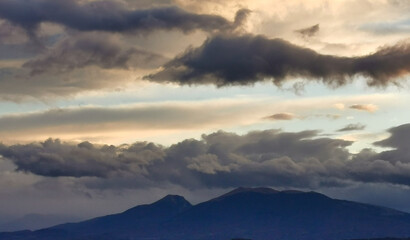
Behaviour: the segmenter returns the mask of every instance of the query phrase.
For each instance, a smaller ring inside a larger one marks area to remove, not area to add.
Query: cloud
[[[354,104],[348,107],[351,109],[353,109],[361,111],[374,112],[378,110],[378,106],[377,106],[373,104]]]
[[[264,112],[265,101],[248,100],[225,101],[185,102],[153,103],[144,103],[111,107],[98,107],[94,106],[52,109],[48,110],[22,114],[5,115],[0,117],[0,133],[3,141],[25,141],[42,140],[48,137],[57,137],[65,139],[100,139],[104,142],[108,141],[108,137],[124,139],[130,138],[135,139],[135,135],[147,134],[151,136],[169,131],[185,131],[202,130],[211,128],[229,126],[237,126],[243,124],[248,124],[260,121],[259,117],[249,118],[249,111],[254,111],[258,116],[260,112]]]
[[[317,118],[327,118],[333,120],[335,120],[341,118],[341,115],[335,114],[307,114],[302,116],[291,113],[285,113],[279,113],[268,116],[263,118],[263,119],[268,120],[282,120],[287,121],[297,119]]]
[[[36,144],[6,146],[1,144],[0,154],[14,162],[18,171],[30,172],[38,175],[52,177],[96,177],[105,179],[126,178],[131,176],[134,181],[139,181],[150,185],[168,182],[189,188],[206,187],[229,187],[233,184],[242,186],[246,181],[250,184],[257,184],[264,180],[268,184],[274,181],[281,184],[302,184],[306,179],[302,176],[305,170],[298,164],[314,164],[316,160],[335,160],[347,158],[348,152],[342,148],[351,144],[342,140],[318,139],[309,139],[317,135],[315,131],[308,131],[296,133],[282,133],[276,130],[253,132],[242,136],[231,133],[219,132],[208,135],[204,135],[202,140],[188,139],[166,148],[150,143],[138,143],[116,147],[106,145],[98,146],[85,142],[78,144],[64,143],[58,140],[49,140]],[[300,175],[300,179],[295,176]]]
[[[410,43],[402,42],[392,46],[382,48],[372,54],[359,57],[343,57],[328,55],[323,55],[310,49],[297,46],[281,39],[269,39],[261,35],[249,35],[217,35],[206,40],[202,46],[189,49],[166,64],[161,71],[145,77],[146,79],[157,82],[173,82],[183,85],[212,84],[220,87],[234,85],[250,85],[260,81],[272,80],[274,84],[281,85],[286,79],[299,77],[319,81],[332,86],[339,86],[347,84],[356,76],[363,76],[367,78],[369,86],[385,86],[391,84],[398,84],[399,79],[410,73]]]
[[[272,109],[276,111],[275,118],[289,118],[288,114],[293,114],[294,119],[307,120],[334,120],[343,118],[332,109],[333,105],[342,101],[348,106],[358,102],[372,102],[386,108],[395,105],[402,99],[393,94],[370,94],[372,95],[315,97],[311,98],[289,99],[262,96],[250,98],[245,96],[220,99],[214,99],[194,101],[177,101],[159,102],[153,101],[130,104],[115,104],[108,106],[88,105],[59,108],[54,108],[18,114],[3,114],[0,118],[0,131],[1,139],[6,142],[22,142],[43,140],[50,137],[65,140],[84,140],[114,144],[128,142],[133,139],[156,141],[165,144],[173,143],[177,135],[179,140],[187,136],[198,136],[203,132],[227,128],[242,129],[245,125],[254,128],[259,124],[265,124]],[[161,97],[166,97],[171,94],[169,86],[155,86],[153,90],[149,87],[143,90],[148,94],[159,89]],[[19,90],[36,91],[30,81],[21,86]],[[113,95],[134,96],[135,89],[117,93]],[[58,88],[53,85],[49,85],[50,90]],[[272,124],[281,124],[277,120]],[[85,83],[92,83],[92,78]],[[34,79],[40,77],[35,74]],[[162,141],[159,136],[167,140]]]
[[[68,37],[60,42],[53,48],[43,55],[23,63],[23,67],[30,69],[31,75],[43,74],[48,72],[55,73],[62,73],[79,68],[84,68],[90,66],[97,66],[106,69],[118,68],[122,69],[145,68],[154,68],[159,66],[168,60],[159,54],[154,53],[132,47],[126,47],[120,40],[109,34],[93,33],[86,33]]]
[[[224,188],[246,185],[266,185],[280,187],[318,188],[323,187],[343,187],[356,183],[383,183],[410,186],[410,153],[406,144],[410,137],[410,124],[390,129],[392,136],[375,144],[382,146],[389,146],[395,149],[378,153],[370,149],[365,149],[357,154],[350,153],[347,148],[352,142],[343,140],[320,137],[317,131],[287,132],[276,130],[255,131],[242,135],[220,131],[202,136],[201,140],[187,139],[167,147],[147,142],[139,142],[129,145],[114,146],[110,145],[95,145],[85,141],[79,144],[68,143],[50,139],[44,142],[21,145],[0,145],[0,154],[11,161],[17,166],[16,170],[48,177],[72,177],[84,180],[83,184],[91,188],[106,188],[111,186],[127,188],[157,187],[167,184],[173,184],[187,189]]]
[[[44,49],[38,46],[37,46],[35,42],[28,41],[25,31],[21,28],[10,23],[6,21],[2,21],[0,18],[0,61],[7,60],[22,59],[26,59],[34,56],[41,53]]]
[[[385,153],[391,153],[396,152],[396,154],[398,150],[406,150],[404,151],[410,153],[410,149],[409,151],[407,151],[408,141],[410,137],[410,124],[406,124],[395,127],[394,127],[388,130],[391,136],[388,138],[384,140],[376,142],[375,145],[383,147],[393,148],[397,149],[392,151],[388,151]],[[403,159],[404,162],[410,162],[410,158],[409,155],[405,154],[402,156],[406,159]],[[400,153],[404,153],[403,151]]]
[[[64,144],[57,140],[50,139],[39,144],[18,145],[7,148],[0,146],[3,157],[10,158],[18,166],[17,171],[28,171],[38,175],[53,177],[69,176],[74,177],[84,177],[88,176],[101,177],[107,177],[113,174],[119,174],[123,172],[133,171],[136,174],[144,169],[139,169],[139,165],[144,165],[144,162],[153,159],[159,159],[163,153],[160,148],[152,144],[135,144],[126,148],[135,151],[127,153],[129,150],[122,150],[113,146],[94,147],[94,145],[88,142],[83,142],[77,145]],[[140,159],[139,155],[144,159]]]
[[[342,128],[336,131],[340,132],[349,131],[364,130],[366,126],[362,124],[358,123],[356,124],[349,124]]]
[[[9,22],[3,21],[4,22],[0,22],[0,44],[12,44],[21,43],[25,41],[25,34],[23,30],[22,29],[11,24]]]
[[[128,5],[123,2],[106,0],[107,1],[95,1],[82,3],[81,1],[77,0],[53,1],[55,0],[2,0],[0,3],[0,17],[20,26],[26,29],[29,33],[33,33],[41,23],[47,22],[59,24],[81,31],[97,31],[120,32],[131,31],[145,33],[157,30],[179,30],[185,32],[190,32],[196,30],[201,30],[209,32],[218,31],[230,31],[236,29],[242,22],[249,11],[243,9],[238,12],[234,21],[232,22],[220,16],[207,14],[197,14],[189,12],[177,7],[160,7],[144,9],[131,9]]]
[[[270,116],[265,117],[264,119],[275,120],[292,120],[296,118],[296,116],[294,114],[290,113],[276,113],[278,114],[274,114]]]
[[[326,114],[324,115],[318,115],[320,116],[324,116],[328,118],[333,120],[340,119],[342,116],[338,114]]]
[[[108,89],[113,90],[130,83],[129,76],[129,70],[117,69],[103,69],[99,67],[91,65],[87,67],[71,69],[71,71],[62,72],[57,69],[44,69],[48,71],[53,71],[57,70],[57,72],[44,72],[44,74],[32,74],[32,69],[28,68],[22,68],[18,66],[7,66],[0,69],[0,100],[19,102],[30,100],[34,98],[45,100],[60,97],[74,96],[80,92],[87,92],[87,91]]]
[[[320,27],[319,28],[319,24],[317,24],[306,28],[295,30],[296,33],[300,34],[303,38],[307,38],[315,36],[319,31]]]

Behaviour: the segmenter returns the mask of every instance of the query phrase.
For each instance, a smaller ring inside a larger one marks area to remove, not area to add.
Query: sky
[[[406,0],[228,0],[0,0],[0,203],[0,222],[33,213],[67,215],[86,218],[118,212],[139,204],[152,202],[168,194],[184,195],[192,204],[204,201],[240,186],[258,186],[321,192],[332,197],[380,205],[410,212],[410,106],[410,15],[410,2]]]

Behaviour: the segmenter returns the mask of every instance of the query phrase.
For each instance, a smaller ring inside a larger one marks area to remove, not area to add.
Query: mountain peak
[[[183,196],[178,195],[174,195],[168,194],[170,195],[167,195],[161,199],[153,203],[152,205],[174,205],[187,207],[193,205],[187,201]]]
[[[249,193],[249,192],[253,193],[272,194],[278,193],[280,192],[271,188],[263,187],[258,187],[254,188],[250,187],[239,187],[215,199],[219,199],[234,195],[242,193]]]
[[[254,187],[256,188],[248,187],[239,187],[226,194],[232,194],[244,192],[253,192],[269,194],[272,193],[276,193],[280,192],[276,190],[271,188],[265,187]]]
[[[177,211],[177,212],[192,207],[192,204],[187,201],[184,197],[177,195],[166,195],[166,196],[155,202],[151,204],[143,205],[139,205],[130,209],[126,210],[124,213],[132,214],[137,211],[140,211],[141,207],[142,208],[160,209],[162,211],[167,211],[170,209]]]
[[[169,195],[167,195],[156,202],[163,201],[180,201],[182,200],[186,201],[186,200],[183,196],[177,195],[167,194]]]

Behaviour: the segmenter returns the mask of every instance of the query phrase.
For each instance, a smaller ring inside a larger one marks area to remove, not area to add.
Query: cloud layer
[[[349,131],[363,130],[367,127],[365,125],[358,123],[356,124],[349,124],[342,128],[336,131],[340,132]]]
[[[132,47],[127,48],[117,39],[111,35],[103,34],[81,34],[79,35],[70,37],[60,42],[53,48],[43,55],[24,63],[23,67],[30,69],[32,75],[48,73],[61,73],[73,70],[77,68],[84,68],[90,66],[97,66],[105,69],[118,68],[122,69],[145,68],[154,68],[159,66],[168,60],[159,54],[154,53]]]
[[[274,120],[292,120],[298,117],[291,113],[277,113],[266,117],[265,118],[265,119]]]
[[[99,138],[99,142],[112,143],[113,139],[119,138],[116,143],[128,142],[128,139],[141,139],[145,140],[143,136],[147,135],[151,137],[172,132],[195,131],[199,134],[208,129],[230,127],[261,121],[260,116],[264,111],[265,102],[253,100],[238,100],[238,102],[228,101],[182,102],[156,103],[145,103],[125,105],[110,107],[101,107],[94,106],[53,109],[25,114],[15,114],[0,117],[0,133],[3,141],[38,141],[50,137],[65,139],[72,139],[95,140]],[[250,111],[257,116],[249,118]]]
[[[180,30],[184,32],[188,32],[196,30],[202,30],[210,32],[215,31],[228,31],[236,29],[242,23],[249,11],[245,10],[238,11],[235,20],[232,22],[220,16],[208,14],[199,14],[191,13],[177,7],[162,7],[146,9],[131,9],[126,5],[118,1],[97,1],[82,3],[78,0],[52,1],[54,0],[2,0],[0,3],[0,17],[20,26],[24,28],[29,32],[33,33],[41,23],[47,22],[59,24],[74,29],[82,31],[97,31],[120,32],[130,31],[139,32],[150,32],[156,30]]]
[[[319,80],[328,85],[339,86],[347,84],[356,76],[364,76],[368,81],[368,86],[385,86],[389,84],[398,84],[401,77],[410,73],[410,44],[405,41],[389,47],[384,47],[369,55],[358,57],[343,57],[328,55],[323,55],[307,48],[300,47],[281,39],[269,39],[261,35],[218,35],[207,39],[202,46],[188,50],[165,65],[163,70],[155,74],[150,75],[145,78],[157,82],[174,82],[182,85],[213,84],[217,86],[242,85],[250,85],[260,81],[272,80],[276,85],[281,85],[286,79],[298,77],[313,80]]]
[[[378,106],[377,106],[373,104],[354,104],[348,107],[351,109],[357,110],[361,111],[374,112],[378,110]]]
[[[153,143],[141,142],[130,145],[113,146],[109,145],[94,145],[88,142],[72,144],[50,139],[44,142],[21,145],[0,145],[0,154],[5,158],[10,160],[17,166],[17,170],[49,177],[95,177],[101,180],[86,183],[92,187],[105,188],[110,186],[110,182],[121,181],[124,187],[151,187],[171,183],[188,189],[211,188],[216,187],[225,188],[246,185],[265,185],[283,187],[317,188],[331,186],[345,186],[354,183],[386,183],[410,186],[410,152],[405,143],[410,140],[410,124],[390,129],[391,137],[375,144],[382,146],[391,147],[395,149],[378,153],[366,148],[357,154],[350,153],[347,148],[352,142],[337,139],[321,138],[316,131],[307,131],[292,133],[275,130],[257,131],[242,135],[221,131],[202,136],[200,140],[188,139],[165,148]]]
[[[315,24],[315,25],[309,27],[296,30],[294,31],[299,34],[303,37],[305,38],[312,37],[318,33],[320,29],[319,24]]]

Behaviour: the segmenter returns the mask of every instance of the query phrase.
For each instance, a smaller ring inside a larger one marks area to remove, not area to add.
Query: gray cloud
[[[178,30],[183,33],[198,30],[203,30],[208,32],[233,31],[239,28],[246,19],[250,11],[243,9],[238,11],[233,22],[216,15],[190,13],[177,7],[165,6],[152,8],[134,9],[123,1],[88,1],[72,0],[64,1],[42,0],[16,1],[0,0],[0,60],[20,60],[0,65],[0,100],[19,102],[37,98],[47,100],[52,98],[72,96],[82,92],[120,88],[134,79],[130,80],[130,69],[139,79],[141,72],[159,67],[169,60],[160,53],[153,52],[156,47],[135,47],[143,40],[138,40],[146,37],[146,33],[158,30]],[[66,26],[66,31],[47,23],[54,23]],[[117,32],[136,33],[136,35],[127,34],[121,35]],[[131,38],[137,35],[137,40]],[[23,58],[26,62],[21,65]],[[164,48],[158,51],[164,52]]]
[[[354,104],[348,107],[351,109],[357,110],[361,111],[374,112],[378,110],[378,106],[377,106],[373,104]]]
[[[260,35],[217,35],[205,41],[203,45],[198,48],[190,49],[166,64],[163,70],[144,78],[152,81],[161,82],[173,82],[184,85],[207,84],[213,84],[217,86],[242,85],[250,85],[256,82],[271,80],[277,85],[282,84],[287,78],[298,77],[319,80],[328,85],[339,86],[349,83],[355,75],[367,77],[369,86],[385,86],[389,84],[398,84],[401,77],[410,73],[410,46],[408,42],[402,42],[390,47],[385,47],[372,54],[360,57],[343,57],[320,54],[312,50],[294,45],[281,39],[269,39]]]
[[[95,146],[87,142],[76,145],[49,139],[43,143],[11,146],[0,145],[0,154],[4,157],[13,161],[17,166],[17,171],[25,171],[44,176],[55,177],[67,176],[74,177],[96,177],[110,179],[126,178],[131,176],[134,182],[131,186],[141,186],[141,180],[145,184],[159,184],[163,182],[170,182],[187,188],[210,187],[229,187],[235,185],[267,183],[304,185],[308,175],[302,167],[312,165],[310,171],[317,168],[320,160],[337,161],[347,158],[348,152],[342,148],[351,144],[342,140],[318,139],[308,139],[317,135],[315,131],[308,131],[297,133],[282,133],[278,131],[264,131],[262,132],[252,132],[246,135],[242,136],[231,133],[219,132],[208,135],[204,135],[202,140],[186,140],[166,148],[161,147],[151,143],[139,143],[117,147],[111,146]]]
[[[0,21],[0,60],[18,59],[22,59],[32,57],[42,52],[42,48],[36,45],[36,43],[28,41],[25,31],[21,28],[10,23],[6,21]]]
[[[318,23],[315,25],[306,28],[295,30],[295,32],[299,34],[303,37],[305,38],[312,37],[318,33],[320,28]]]
[[[395,127],[388,130],[391,136],[386,139],[373,143],[377,146],[393,148],[392,150],[383,151],[379,153],[377,153],[369,149],[365,149],[353,157],[352,161],[348,165],[348,169],[351,175],[354,178],[360,181],[366,182],[387,183],[385,182],[410,186],[410,151],[407,144],[410,140],[410,124],[405,124],[400,126]]]
[[[376,142],[375,145],[389,148],[393,148],[393,150],[385,151],[376,156],[379,158],[387,160],[393,164],[406,164],[410,163],[410,151],[408,145],[410,138],[410,124],[407,124],[389,129],[390,137],[384,140]]]
[[[160,148],[152,144],[139,143],[124,148],[105,145],[101,147],[94,147],[94,145],[88,142],[83,142],[77,145],[64,144],[57,140],[49,140],[38,144],[18,145],[9,147],[1,146],[1,153],[4,157],[9,158],[18,166],[17,171],[28,171],[38,175],[54,177],[64,176],[79,177],[93,176],[98,177],[107,177],[113,174],[119,174],[123,172],[133,171],[136,175],[144,170],[138,166],[142,166],[152,159],[160,159],[163,153]]]
[[[72,96],[80,92],[83,92],[100,89],[115,89],[125,83],[129,83],[129,79],[124,77],[125,71],[102,69],[93,65],[86,67],[73,69],[69,71],[62,72],[57,69],[45,69],[45,74],[32,74],[32,69],[13,66],[0,68],[0,99],[2,100],[18,102],[30,100],[34,98],[47,100],[52,98]]]
[[[366,126],[362,124],[358,123],[356,124],[349,124],[342,128],[336,131],[340,132],[349,131],[364,130]]]
[[[410,136],[410,124],[405,124],[389,129],[388,131],[391,135],[390,137],[384,140],[375,143],[376,145],[384,147],[399,148],[405,148],[407,145],[407,140]]]
[[[38,54],[43,53],[42,49],[40,49],[30,44],[1,44],[0,42],[0,60],[8,60],[13,59],[11,60],[20,59],[25,59],[36,56]]]
[[[82,179],[86,177],[98,177],[94,179],[85,178],[83,183],[92,188],[160,186],[164,184],[172,184],[191,189],[209,188],[216,187],[225,188],[243,185],[266,185],[280,187],[316,188],[333,186],[340,187],[356,183],[383,183],[410,186],[410,152],[405,144],[410,139],[410,125],[404,125],[390,130],[393,136],[376,144],[383,146],[390,146],[396,149],[378,153],[366,148],[358,154],[351,154],[346,148],[353,143],[344,140],[319,137],[317,131],[307,131],[292,133],[275,130],[257,131],[242,135],[222,131],[202,136],[201,140],[188,139],[167,147],[145,142],[119,146],[95,145],[88,142],[73,144],[50,139],[44,142],[22,145],[0,145],[0,154],[15,163],[18,171],[30,172],[41,176],[58,177],[68,176]]]
[[[9,44],[18,42],[25,38],[25,34],[23,30],[20,28],[13,25],[8,22],[4,21],[5,22],[0,22],[0,44]]]
[[[274,114],[270,116],[265,117],[265,119],[276,120],[292,120],[297,117],[293,114],[289,113],[276,113],[278,114]]]
[[[53,48],[43,55],[34,59],[30,60],[22,65],[30,70],[32,74],[40,74],[48,72],[61,73],[69,71],[78,68],[84,68],[90,66],[98,66],[105,69],[116,68],[128,69],[133,68],[155,68],[166,62],[167,58],[155,53],[150,52],[132,47],[127,47],[117,39],[111,35],[105,34],[88,33],[69,37],[61,41]]]
[[[125,74],[129,76],[131,70],[135,73],[140,70],[154,69],[166,62],[168,58],[156,53],[131,46],[119,37],[109,33],[74,33],[62,37],[55,45],[40,50],[32,46],[31,42],[24,44],[0,44],[0,50],[5,49],[0,54],[0,58],[22,58],[33,57],[22,64],[18,63],[0,68],[0,98],[4,100],[19,101],[28,99],[32,97],[44,99],[60,96],[67,96],[90,90],[105,89],[114,89],[130,82],[129,77],[123,77]]]
[[[63,25],[81,31],[98,31],[121,32],[127,31],[144,32],[149,32],[155,30],[180,30],[184,32],[188,32],[196,30],[213,31],[220,31],[233,30],[239,26],[249,11],[245,10],[238,11],[235,21],[232,22],[220,16],[207,14],[197,14],[189,12],[177,7],[161,7],[145,9],[131,9],[124,2],[105,0],[107,1],[95,1],[82,3],[78,0],[67,0],[63,1],[45,0],[2,0],[0,3],[0,17],[25,28],[29,33],[33,34],[40,23],[49,22]]]

